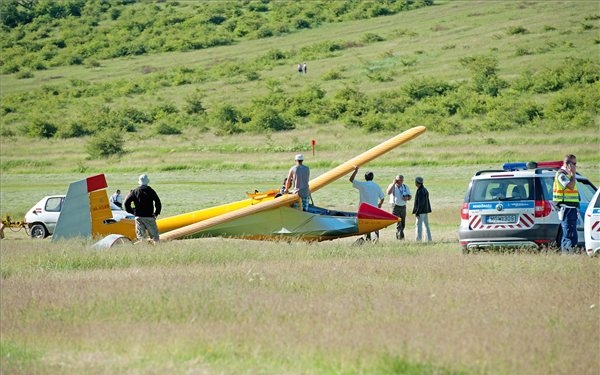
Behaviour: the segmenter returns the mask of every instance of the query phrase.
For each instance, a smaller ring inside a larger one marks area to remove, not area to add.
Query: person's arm
[[[395,183],[395,181],[391,183],[388,187],[386,191],[386,192],[388,195],[392,194],[394,189]]]
[[[408,201],[412,199],[412,196],[409,188],[407,187],[409,186],[404,185],[405,190],[406,194],[405,197],[406,199],[404,200]]]
[[[419,209],[420,201],[419,194],[419,190],[417,190],[417,192],[415,194],[415,199],[412,213],[416,215],[419,215]]]
[[[131,193],[127,195],[124,202],[124,208],[126,211],[127,212],[131,214],[134,214],[133,210],[131,206],[133,200],[133,196]]]
[[[574,188],[576,184],[576,165],[569,163],[568,166],[570,174],[570,181],[566,186],[566,188],[570,189],[574,189]]]
[[[384,200],[385,199],[380,199],[378,204],[378,208],[381,208],[383,204]]]
[[[353,182],[357,173],[359,169],[359,166],[355,166],[355,168],[352,174],[349,179],[350,182]]]
[[[162,205],[161,201],[156,192],[154,192],[155,197],[154,202],[155,208],[154,215],[155,217],[160,215],[162,209]]]
[[[293,177],[293,173],[292,169],[289,170],[288,176],[286,180],[285,187],[285,192],[289,192],[289,190]]]

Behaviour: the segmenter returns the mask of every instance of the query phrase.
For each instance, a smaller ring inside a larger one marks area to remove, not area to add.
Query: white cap
[[[298,154],[295,156],[295,160],[298,161],[303,161],[304,159],[304,158],[302,154]]]
[[[149,181],[149,179],[147,175],[145,174],[143,174],[139,176],[139,185],[148,185]]]

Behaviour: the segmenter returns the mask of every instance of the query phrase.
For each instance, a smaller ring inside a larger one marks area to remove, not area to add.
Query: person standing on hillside
[[[578,240],[577,228],[578,212],[580,201],[576,177],[576,156],[572,154],[568,154],[564,157],[563,164],[555,175],[553,186],[553,201],[559,208],[559,218],[561,222],[562,236],[560,245],[562,254],[567,254],[574,250],[577,246]]]
[[[359,190],[359,203],[365,203],[375,207],[381,208],[385,198],[383,191],[380,186],[373,181],[374,177],[373,171],[365,173],[365,182],[355,180],[356,175],[360,166],[356,166],[349,180],[355,189]],[[374,231],[375,236],[372,240],[371,233],[366,234],[365,239],[375,242],[379,239],[379,231]]]
[[[428,190],[424,186],[422,177],[416,177],[415,184],[417,188],[415,196],[414,205],[412,213],[416,216],[416,241],[422,241],[423,228],[425,228],[427,242],[431,242],[432,238],[428,220],[428,214],[432,212],[430,203]]]
[[[147,233],[154,244],[159,243],[159,234],[156,222],[156,217],[160,215],[162,207],[161,202],[156,192],[148,185],[149,179],[146,174],[141,174],[138,179],[139,186],[131,191],[127,196],[124,203],[125,210],[135,216],[136,235],[137,239],[136,243],[143,241]]]
[[[304,74],[307,74],[307,64],[308,63],[304,62],[303,67]]]
[[[308,211],[309,206],[310,188],[309,190],[310,171],[309,167],[303,164],[304,158],[302,154],[297,154],[295,157],[296,165],[290,168],[285,184],[285,191],[289,192],[290,186],[294,185],[291,193],[298,194],[301,199],[303,211]]]
[[[388,194],[392,208],[392,214],[402,219],[396,224],[396,238],[399,240],[404,240],[405,236],[404,232],[406,221],[406,212],[407,202],[412,198],[410,190],[407,185],[404,184],[404,175],[397,175],[392,183],[388,187],[386,193]]]

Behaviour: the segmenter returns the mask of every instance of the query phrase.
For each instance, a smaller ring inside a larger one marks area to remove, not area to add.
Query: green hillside
[[[339,124],[372,132],[402,129],[415,123],[426,125],[430,130],[445,134],[463,134],[481,130],[597,128],[598,119],[600,67],[598,63],[600,11],[595,1],[540,2],[470,1],[448,1],[417,9],[362,20],[326,19],[303,28],[291,28],[270,37],[247,34],[222,46],[206,46],[187,52],[161,52],[149,47],[142,54],[102,60],[103,53],[79,59],[77,64],[54,66],[36,70],[21,63],[18,69],[12,68],[20,59],[4,51],[3,68],[14,73],[2,75],[2,135],[56,138],[95,136],[100,139],[121,140],[123,132],[153,135],[181,134],[192,130],[220,135],[289,130],[324,124]],[[137,3],[122,5],[120,14],[166,19],[179,7],[192,5],[166,2],[162,4]],[[183,25],[200,16],[210,2],[191,2],[195,12],[174,14],[190,17],[175,24]],[[57,21],[48,22],[45,34],[49,38],[74,20],[73,16]],[[108,38],[113,32],[108,21],[88,22],[91,30]],[[367,2],[347,2],[349,14],[356,14]],[[285,2],[263,2],[274,15]],[[155,21],[153,25],[155,34],[169,33],[168,22],[163,22],[163,30]],[[308,74],[297,74],[296,65],[307,61]],[[118,148],[96,152],[97,156],[122,152]],[[298,16],[287,9],[288,24]],[[23,39],[33,39],[23,28]]]

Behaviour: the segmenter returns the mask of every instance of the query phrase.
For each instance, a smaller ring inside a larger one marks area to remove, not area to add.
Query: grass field
[[[558,160],[567,152],[577,154],[579,171],[600,185],[600,130],[597,126],[573,131],[529,127],[525,130],[448,135],[429,132],[362,167],[375,172],[375,181],[384,187],[402,172],[412,189],[415,176],[422,176],[431,195],[433,244],[418,244],[412,240],[414,221],[407,221],[408,241],[396,242],[393,228],[384,229],[379,244],[353,247],[353,238],[313,244],[215,239],[177,240],[154,247],[128,245],[103,251],[91,250],[92,240],[58,242],[28,239],[24,231],[5,230],[6,238],[0,241],[0,373],[5,374],[287,374],[364,375],[368,374],[493,375],[600,375],[600,259],[523,251],[462,255],[457,240],[460,209],[469,178],[478,170],[499,168],[505,161]],[[264,80],[279,78],[286,91],[297,91],[317,81],[330,92],[352,83],[371,93],[392,88],[420,76],[462,82],[469,74],[457,63],[461,57],[489,53],[499,57],[499,74],[508,79],[527,69],[553,65],[568,56],[595,58],[598,54],[597,20],[600,10],[596,1],[559,2],[441,1],[433,8],[371,20],[340,23],[275,38],[192,52],[101,61],[98,68],[75,66],[39,71],[30,80],[2,75],[1,96],[22,93],[47,85],[67,85],[75,78],[97,83],[143,78],[144,67],[167,70],[185,66],[210,70],[222,63],[253,59],[275,48],[290,50],[336,38],[353,41],[370,32],[384,36],[387,41],[345,50],[311,63],[305,81],[299,81],[292,65],[261,71],[261,81],[211,81],[202,87],[208,108],[220,102],[246,103],[265,90]],[[39,139],[16,135],[0,137],[0,215],[19,220],[43,195],[64,194],[70,182],[105,172],[111,190],[135,188],[139,174],[147,172],[164,205],[163,217],[246,198],[243,192],[278,188],[298,152],[304,153],[313,178],[395,135],[388,132],[369,133],[337,123],[324,126],[306,123],[289,132],[220,137],[191,127],[176,136],[154,136],[148,129],[125,134],[125,155],[93,160],[86,155],[86,139]],[[152,95],[111,98],[100,95],[76,103],[122,105],[169,101],[179,104],[196,86],[160,87]],[[314,193],[315,203],[328,208],[355,210],[359,196],[345,177]],[[370,81],[365,72],[379,69],[403,72],[387,83]],[[1,121],[3,129],[19,126],[21,120],[13,113]],[[343,73],[341,80],[321,80],[333,68]],[[510,36],[508,28],[523,26],[529,33]],[[309,145],[316,140],[315,155]]]
[[[105,251],[93,251],[80,241],[52,245],[46,241],[15,240],[2,242],[2,370],[9,374],[142,374],[591,374],[598,371],[598,280],[600,276],[597,260],[581,256],[561,257],[554,254],[521,253],[462,255],[454,243],[441,241],[429,246],[391,240],[391,231],[386,231],[380,244],[353,248],[349,239],[310,245],[302,243],[270,243],[218,239],[173,241],[156,247],[126,246]]]
[[[153,247],[126,246],[105,251],[93,251],[89,241],[54,242],[29,240],[23,232],[7,232],[1,246],[2,369],[15,374],[203,373],[220,374],[596,374],[599,366],[600,332],[598,282],[600,275],[599,261],[582,256],[561,257],[553,253],[485,253],[468,257],[461,254],[456,237],[460,206],[470,176],[478,169],[497,168],[504,159],[530,161],[532,153],[546,160],[561,152],[562,144],[536,144],[535,138],[509,132],[485,135],[488,141],[473,137],[442,137],[428,133],[364,167],[375,171],[376,181],[384,186],[398,173],[404,173],[410,183],[416,174],[424,176],[431,195],[433,210],[430,219],[435,243],[395,242],[393,228],[385,229],[379,244],[354,248],[352,238],[317,244],[273,243],[220,239],[180,240]],[[204,152],[194,173],[166,169],[164,160],[147,170],[165,205],[165,216],[241,199],[244,191],[277,187],[294,154],[226,151],[221,156],[230,166],[206,167]],[[66,162],[62,174],[11,173],[3,175],[2,208],[19,207],[24,210],[44,194],[64,193],[68,182],[86,175],[69,170]],[[376,144],[370,139],[362,139],[357,131],[353,142],[345,143],[328,134],[315,156],[306,152],[314,177]],[[327,207],[355,209],[358,195],[344,178],[315,193],[314,201]],[[111,187],[132,188],[140,170],[122,162],[106,171]],[[590,143],[579,147],[581,171],[598,183],[598,166],[594,144]],[[260,143],[258,139],[243,138],[236,145],[241,149]],[[474,150],[459,160],[448,162],[459,150]],[[576,136],[597,141],[597,132]],[[221,142],[224,150],[236,142],[232,139]],[[409,239],[415,224],[408,220]]]

